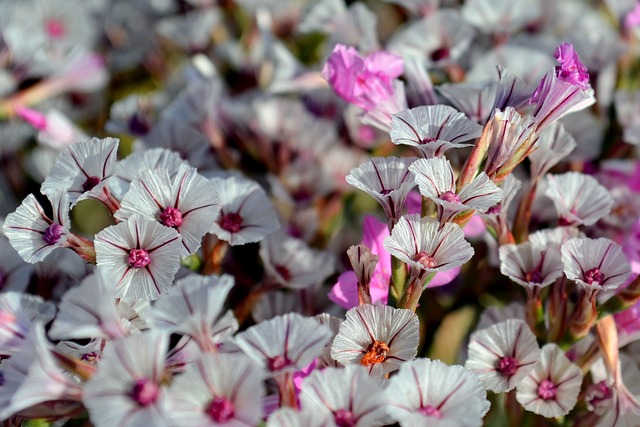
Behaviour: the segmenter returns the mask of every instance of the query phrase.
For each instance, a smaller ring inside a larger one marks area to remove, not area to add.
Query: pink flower
[[[629,30],[635,27],[640,27],[640,2],[637,2],[634,9],[633,9],[625,16],[624,21],[624,28]]]
[[[370,111],[379,103],[389,98],[394,92],[392,80],[403,73],[403,63],[401,58],[384,51],[375,52],[364,58],[353,48],[338,44],[328,59],[322,71],[323,76],[339,96],[348,102],[358,106],[366,111]]]
[[[586,67],[580,60],[572,45],[568,43],[564,42],[557,47],[554,53],[554,57],[558,60],[559,64],[556,68],[557,76],[562,80],[572,84],[580,86],[583,90],[588,88],[589,84],[589,75]]]
[[[391,258],[389,253],[384,249],[383,244],[384,239],[390,236],[387,225],[372,216],[365,216],[363,227],[363,236],[362,243],[371,249],[372,253],[380,257],[371,279],[370,286],[370,292],[372,299],[372,304],[387,304],[389,282],[391,275]],[[341,274],[328,296],[331,300],[345,309],[349,309],[358,305],[357,279],[354,271],[348,271]],[[444,272],[438,272],[428,285],[430,287],[441,286],[449,283],[460,273],[460,266]]]

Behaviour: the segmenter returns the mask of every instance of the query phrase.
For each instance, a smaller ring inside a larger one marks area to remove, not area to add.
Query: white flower
[[[541,246],[532,242],[527,242],[519,244],[509,244],[500,246],[499,251],[501,273],[509,277],[510,279],[524,287],[545,287],[551,284],[563,274],[563,267],[557,248],[550,246]]]
[[[0,358],[9,357],[20,349],[23,341],[33,327],[34,322],[39,321],[45,324],[54,318],[55,314],[55,305],[50,302],[46,302],[39,296],[12,291],[0,293]]]
[[[215,218],[219,209],[217,194],[210,181],[199,175],[196,170],[185,165],[180,165],[176,174],[172,177],[167,169],[146,170],[141,172],[133,182],[122,200],[120,207],[114,217],[119,220],[125,220],[133,215],[138,214],[148,219],[156,220],[166,226],[176,229],[180,233],[183,248],[181,255],[186,256],[195,253],[200,246],[202,238],[209,230],[211,218]]]
[[[565,273],[567,277],[589,290],[609,290],[614,289],[624,283],[631,273],[630,267],[620,245],[606,238],[592,239],[573,238],[564,243],[561,250]]]
[[[304,289],[314,285],[319,285],[330,275],[334,272],[333,258],[329,253],[309,248],[303,241],[286,235],[282,232],[277,232],[268,236],[260,242],[259,254],[265,269],[266,276],[278,284],[291,289]]]
[[[97,265],[109,279],[116,282],[116,296],[125,299],[139,299],[154,300],[167,291],[173,280],[174,276],[180,265],[180,237],[176,230],[142,218],[136,215],[131,217],[127,221],[106,228],[96,235],[95,244]]]
[[[26,197],[16,211],[7,215],[3,228],[5,234],[11,244],[26,262],[35,263],[44,260],[54,249],[65,246],[70,230],[69,207],[69,198],[66,192],[57,191],[48,196],[53,208],[53,219],[49,218],[36,198],[31,194]]]
[[[69,200],[72,206],[79,201],[90,197],[95,198],[99,197],[109,178],[114,174],[119,140],[114,138],[108,138],[102,139],[94,138],[89,141],[73,144],[59,155],[41,187],[41,192],[48,195],[57,191],[66,191],[69,195]]]
[[[262,418],[262,409],[261,400],[265,393],[264,382],[264,372],[249,359],[243,356],[224,354],[204,354],[186,368],[183,373],[175,378],[167,392],[168,408],[173,426],[179,427],[206,426],[218,426],[222,425],[231,427],[256,426]]]
[[[468,359],[465,365],[467,369],[474,373],[487,389],[499,393],[509,391],[532,370],[540,355],[540,350],[535,337],[528,326],[523,320],[514,319],[502,322],[476,332],[471,337],[468,350]]]
[[[100,359],[97,370],[85,385],[82,400],[89,413],[92,424],[98,427],[106,427],[169,426],[166,404],[164,361],[169,341],[166,335],[153,331],[149,331],[109,342]]]
[[[388,306],[375,306],[364,304],[350,309],[347,313],[345,321],[341,324],[338,335],[334,338],[331,350],[331,358],[344,365],[359,364],[368,368],[369,372],[380,376],[398,369],[402,363],[415,357],[419,340],[419,320],[414,312],[404,309],[398,309]]]
[[[482,132],[482,127],[469,119],[462,113],[449,106],[443,105],[435,105],[433,106],[424,106],[402,111],[392,117],[390,136],[393,143],[413,146],[419,149],[424,158],[441,157],[447,149],[474,145],[462,142],[474,139],[480,136]]]
[[[354,365],[341,368],[327,368],[321,371],[315,370],[303,382],[300,395],[300,399],[302,408],[318,414],[318,418],[332,418],[336,426],[365,427],[381,426],[388,423],[388,417],[386,413],[386,397],[384,392],[385,384],[383,379],[368,375],[368,370],[361,366]]]
[[[542,349],[540,359],[531,372],[521,381],[517,385],[516,399],[525,409],[548,418],[557,417],[567,414],[575,406],[582,382],[582,374],[580,368],[570,362],[561,349],[556,344],[547,344]]]
[[[392,255],[411,266],[415,271],[446,271],[462,265],[471,259],[475,251],[465,239],[463,231],[456,223],[446,223],[441,227],[436,219],[428,217],[422,218],[417,214],[403,215],[392,231],[391,236],[384,239],[384,248]]]
[[[332,333],[328,327],[320,324],[316,319],[304,317],[296,313],[289,313],[260,323],[236,335],[236,343],[246,354],[268,370],[273,375],[285,372],[300,370],[309,364],[313,359],[321,354],[323,347],[332,337]]]
[[[267,235],[272,233],[280,228],[276,211],[262,188],[256,183],[248,179],[235,176],[230,176],[224,179],[215,177],[211,181],[219,195],[221,207],[218,215],[211,228],[211,233],[215,234],[219,239],[228,241],[231,246],[261,241]]]
[[[461,366],[448,366],[438,360],[416,359],[402,365],[399,372],[390,379],[390,383],[386,391],[390,415],[404,427],[422,426],[427,427],[450,426],[479,427],[483,425],[483,418],[490,408],[490,404],[486,397],[486,391],[474,375]]]
[[[560,225],[592,225],[609,213],[613,205],[613,201],[607,189],[600,185],[595,178],[578,172],[569,172],[561,175],[547,175],[548,187],[544,194],[553,201],[558,213]]]
[[[228,294],[234,284],[233,277],[228,275],[218,276],[206,276],[190,275],[174,283],[176,284],[154,304],[152,309],[141,314],[144,320],[153,328],[171,333],[179,333],[191,336],[203,351],[213,351],[216,344],[222,343],[224,339],[234,333],[238,328],[237,322],[230,310],[224,311],[224,304]]]

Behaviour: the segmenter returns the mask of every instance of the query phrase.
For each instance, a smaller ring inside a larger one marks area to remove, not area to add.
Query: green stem
[[[390,306],[397,307],[398,302],[405,291],[405,286],[407,278],[407,271],[405,263],[395,257],[391,256],[391,261],[392,271],[391,282],[389,287],[388,302]]]

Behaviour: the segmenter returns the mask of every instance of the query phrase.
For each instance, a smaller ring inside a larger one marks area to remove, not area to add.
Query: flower
[[[19,351],[25,338],[33,327],[34,323],[39,322],[46,324],[54,318],[56,309],[53,303],[44,301],[41,297],[13,291],[0,293],[0,334],[0,359],[8,357]]]
[[[601,290],[608,290],[615,289],[626,281],[632,272],[620,245],[607,238],[592,239],[584,238],[574,238],[565,242],[561,247],[562,260],[567,278],[573,280],[591,293],[597,292]]]
[[[119,309],[116,300],[115,282],[107,279],[101,269],[83,279],[79,285],[68,290],[63,296],[58,308],[59,312],[49,331],[49,336],[53,339],[85,339],[98,337],[108,339],[113,339],[126,336],[134,328]]]
[[[465,367],[478,376],[478,378],[488,390],[498,393],[510,391],[532,370],[540,355],[540,350],[535,337],[528,326],[523,320],[514,319],[502,322],[476,332],[471,337],[468,350],[468,357]]]
[[[219,209],[218,198],[211,182],[198,174],[195,169],[182,164],[172,178],[168,169],[143,170],[137,177],[130,186],[121,202],[120,207],[115,214],[115,219],[123,221],[136,214],[149,219],[155,220],[168,227],[174,228],[181,235],[182,249],[181,256],[187,256],[196,252],[200,246],[202,238],[210,229],[210,219],[215,217]]]
[[[409,264],[414,272],[424,271],[429,272],[446,271],[462,265],[472,258],[474,251],[470,244],[465,240],[463,231],[457,224],[447,223],[440,227],[438,220],[429,217],[421,218],[419,214],[403,215],[392,231],[391,236],[385,239],[384,247],[389,253],[405,263]]]
[[[320,284],[334,272],[333,257],[327,252],[312,249],[303,241],[286,235],[282,232],[277,232],[265,237],[260,243],[259,255],[265,269],[265,275],[279,285],[292,289],[303,289]]]
[[[154,304],[152,308],[141,313],[141,317],[147,322],[150,327],[170,333],[184,334],[193,338],[203,351],[215,351],[215,345],[221,343],[238,329],[238,324],[230,310],[224,311],[224,304],[228,294],[234,284],[233,277],[228,275],[218,276],[207,276],[189,275],[175,283],[166,294],[161,296]]]
[[[321,353],[324,345],[330,340],[333,335],[328,327],[320,324],[316,319],[304,317],[296,313],[289,313],[260,323],[236,335],[236,343],[247,355],[269,371],[273,375],[302,369]]]
[[[83,394],[82,385],[68,372],[63,370],[52,354],[52,346],[46,338],[43,323],[38,319],[29,331],[25,333],[21,347],[7,362],[3,363],[1,372],[3,381],[0,385],[0,420],[6,420],[11,414],[30,418],[51,418],[67,416],[81,408],[80,400]]]
[[[338,95],[345,100],[358,106],[366,111],[373,109],[377,104],[392,96],[394,92],[392,81],[403,73],[402,58],[383,51],[375,52],[364,58],[353,48],[337,44],[322,70],[323,76]]]
[[[412,311],[404,309],[396,309],[389,306],[376,306],[365,304],[353,308],[347,312],[345,321],[341,324],[338,335],[334,339],[331,349],[331,358],[344,365],[359,364],[366,367],[370,372],[380,376],[398,369],[402,362],[413,359],[416,355],[419,338],[419,322],[417,316]]]
[[[319,418],[332,418],[336,426],[365,427],[372,426],[381,426],[387,424],[385,387],[382,379],[368,375],[367,369],[361,366],[353,365],[342,368],[327,368],[321,371],[315,370],[303,381],[300,398],[302,408],[317,414]]]
[[[451,148],[467,147],[474,144],[462,143],[480,136],[482,132],[482,127],[469,119],[462,113],[449,106],[443,105],[435,105],[433,106],[423,106],[402,111],[392,116],[390,136],[393,143],[416,147],[425,158],[439,157],[443,155],[445,151]]]
[[[69,207],[69,198],[67,193],[60,191],[48,194],[53,210],[53,219],[49,218],[36,198],[31,194],[26,197],[16,211],[7,215],[3,226],[4,232],[11,244],[24,260],[30,263],[35,263],[43,260],[57,248],[65,246],[70,230]]]
[[[54,165],[45,179],[41,187],[41,193],[49,195],[57,191],[66,191],[69,195],[69,200],[72,206],[82,199],[93,198],[99,199],[108,179],[115,173],[115,166],[119,140],[114,138],[107,138],[103,139],[93,138],[89,141],[81,142],[70,146],[58,156]]]
[[[180,427],[203,426],[253,426],[259,423],[262,417],[261,399],[265,393],[263,378],[265,373],[247,357],[227,354],[203,354],[194,362],[188,365],[182,374],[175,378],[167,392],[167,405],[173,426]]]
[[[176,230],[135,215],[126,221],[106,228],[96,235],[95,242],[96,259],[98,268],[104,271],[105,276],[116,282],[116,297],[126,299],[139,299],[154,300],[166,292],[171,285],[175,274],[180,265],[180,236]]]
[[[220,211],[213,224],[210,232],[216,235],[219,239],[227,241],[233,246],[261,241],[265,236],[274,232],[280,228],[276,212],[263,189],[253,181],[236,176],[230,176],[224,179],[215,177],[211,181],[220,197]]]
[[[476,210],[483,213],[502,200],[502,190],[490,181],[486,173],[482,172],[476,176],[473,180],[458,191],[456,191],[454,172],[448,159],[443,158],[418,159],[408,168],[414,175],[422,196],[430,199],[438,205],[438,217],[441,223],[451,222],[458,213],[470,210]]]
[[[530,104],[536,104],[533,116],[536,122],[535,129],[539,131],[567,114],[581,110],[590,106],[595,103],[594,92],[589,83],[589,75],[570,44],[564,42],[556,50],[554,54],[560,65],[545,75],[530,99]]]
[[[164,362],[169,341],[168,336],[156,331],[147,331],[142,333],[112,341],[105,347],[97,367],[97,371],[87,382],[84,388],[82,400],[89,413],[92,422],[96,427],[127,426],[170,426],[166,405],[166,394]]]
[[[548,418],[566,415],[575,406],[582,382],[582,374],[580,368],[570,362],[561,349],[556,344],[546,344],[542,349],[540,359],[531,372],[521,381],[516,385],[516,399],[525,409]]]
[[[559,256],[560,255],[556,247],[536,244],[532,242],[526,242],[519,244],[508,244],[500,246],[499,251],[501,273],[507,276],[512,280],[522,286],[529,287],[547,287],[563,275],[563,266]]]
[[[411,158],[385,157],[374,157],[358,167],[351,170],[346,178],[347,183],[365,192],[375,199],[383,208],[390,224],[394,224],[400,216],[409,192],[415,186],[413,174],[408,169],[409,165],[415,159]]]
[[[454,426],[479,427],[483,425],[482,419],[490,407],[484,388],[471,372],[460,366],[448,366],[438,360],[417,359],[405,363],[400,367],[400,371],[390,379],[386,392],[390,415],[399,422],[402,427],[421,426],[431,427],[442,426]]]
[[[577,144],[569,132],[567,132],[561,122],[553,124],[542,132],[534,147],[534,151],[530,153],[528,157],[531,163],[531,176],[535,178],[543,176],[554,166],[573,151]]]
[[[592,177],[578,172],[570,172],[560,175],[547,175],[548,187],[544,194],[553,201],[558,213],[560,225],[592,225],[609,213],[613,205],[613,201],[607,190]]]

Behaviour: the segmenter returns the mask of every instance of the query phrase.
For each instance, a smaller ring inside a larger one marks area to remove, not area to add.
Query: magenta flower
[[[559,79],[577,86],[584,90],[589,87],[589,75],[586,67],[580,60],[572,45],[568,43],[564,42],[557,47],[554,53],[554,57],[558,60],[559,64],[556,68],[556,74]]]
[[[327,80],[338,96],[350,103],[354,104],[367,111],[371,110],[379,103],[389,98],[394,92],[392,80],[403,73],[403,63],[401,58],[384,51],[375,52],[364,58],[353,48],[338,44],[328,59],[322,71],[323,77]]]

